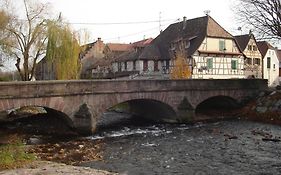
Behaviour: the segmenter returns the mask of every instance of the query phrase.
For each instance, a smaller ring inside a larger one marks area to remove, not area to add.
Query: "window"
[[[190,42],[191,41],[187,40],[185,42],[185,49],[188,49],[190,46]]]
[[[158,66],[158,61],[154,61],[154,69],[155,73],[157,71],[159,71]]]
[[[251,51],[252,51],[252,45],[248,45],[248,50]]]
[[[225,40],[219,40],[219,51],[225,51],[226,50],[225,45]]]
[[[275,69],[275,64],[273,64],[273,69]]]
[[[118,71],[121,72],[122,70],[122,66],[120,62],[118,62]]]
[[[270,57],[267,57],[267,68],[270,69],[271,59]]]
[[[260,59],[258,58],[254,58],[254,64],[256,65],[260,65]]]
[[[253,51],[257,51],[257,46],[253,45],[253,47],[252,45]]]
[[[169,60],[166,60],[166,68],[168,71],[170,67],[170,63]]]
[[[136,70],[136,61],[133,61],[133,70]]]
[[[212,58],[208,58],[207,61],[207,67],[208,69],[212,69],[213,67],[213,59]]]
[[[238,61],[236,60],[231,60],[231,69],[236,70],[237,69]]]
[[[124,62],[124,68],[126,72],[127,69],[127,62]]]
[[[148,69],[148,62],[149,61],[145,60],[143,62],[143,71],[147,71]]]
[[[170,48],[171,50],[175,50],[175,43],[171,43]]]
[[[252,58],[248,58],[247,56],[246,60],[246,64],[251,65],[252,65]]]

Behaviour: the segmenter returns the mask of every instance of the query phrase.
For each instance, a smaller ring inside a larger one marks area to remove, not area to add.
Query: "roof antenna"
[[[162,12],[160,10],[159,15],[159,32],[162,33],[162,28],[161,30],[162,26],[161,21],[161,16]]]
[[[206,10],[204,11],[203,11],[206,16],[210,16],[209,15],[211,11],[210,10]]]
[[[242,27],[238,27],[238,29],[237,30],[241,32],[241,36],[242,34]]]

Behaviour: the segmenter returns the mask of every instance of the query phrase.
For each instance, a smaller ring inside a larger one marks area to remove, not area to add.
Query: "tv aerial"
[[[206,10],[204,11],[203,11],[205,15],[210,16],[208,15],[212,12],[210,10]]]

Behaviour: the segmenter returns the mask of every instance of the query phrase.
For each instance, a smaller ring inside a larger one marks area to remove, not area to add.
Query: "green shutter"
[[[267,57],[267,68],[270,69],[271,59],[270,57]]]
[[[219,51],[225,51],[225,41],[223,40],[219,40]]]
[[[236,70],[237,68],[237,60],[231,60],[231,69],[232,69]]]
[[[208,58],[207,61],[207,67],[208,69],[212,69],[213,67],[213,59],[212,58]]]

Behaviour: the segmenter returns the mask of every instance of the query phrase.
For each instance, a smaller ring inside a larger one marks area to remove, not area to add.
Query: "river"
[[[241,174],[254,175],[258,174],[263,175],[274,175],[281,174],[281,126],[266,124],[236,119],[211,123],[183,124],[159,124],[122,114],[108,113],[98,123],[98,129],[96,134],[85,138],[82,138],[89,147],[98,143],[103,146],[98,150],[102,158],[96,161],[92,161],[79,164],[79,166],[83,166],[131,175],[171,175],[175,174],[182,175],[207,175],[211,174],[218,175]],[[58,122],[50,120],[50,124],[46,125],[45,116],[42,121],[32,119],[33,124],[27,124],[21,121],[14,124],[17,126],[26,125],[28,131],[33,131],[29,128],[33,125],[35,132],[39,129],[44,130],[53,123],[57,123],[57,127],[62,128]],[[67,138],[66,145],[72,143]],[[63,141],[58,141],[62,145]],[[49,142],[48,138],[45,142]],[[51,142],[57,142],[57,140]]]
[[[122,126],[111,129],[108,128],[101,130],[95,135],[88,137],[91,140],[99,140],[103,142],[103,160],[84,163],[79,165],[131,175],[174,174],[208,175],[211,174],[217,175],[242,174],[262,174],[271,175],[281,174],[281,142],[279,142],[281,135],[281,127],[272,125],[239,120],[231,120],[213,123],[189,125],[187,124],[176,125],[166,124],[156,124],[136,126]]]

